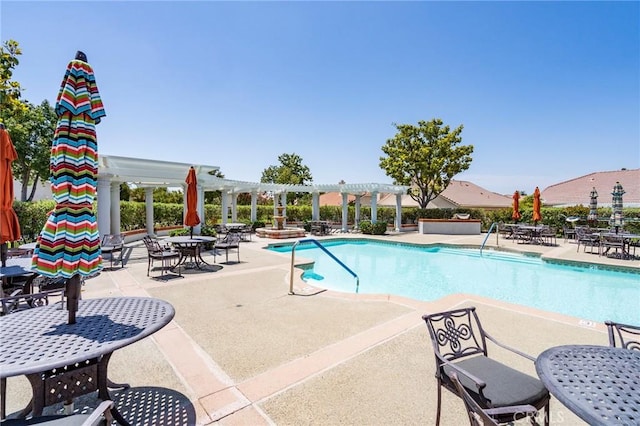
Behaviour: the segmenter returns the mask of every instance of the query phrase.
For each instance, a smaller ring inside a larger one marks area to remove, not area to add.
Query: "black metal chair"
[[[631,325],[609,321],[605,321],[608,331],[609,341],[610,347],[619,347],[632,350],[640,350],[640,326]]]
[[[456,388],[460,397],[463,401],[468,415],[471,426],[501,425],[496,418],[511,418],[512,420],[506,423],[510,423],[517,418],[529,417],[534,425],[538,424],[535,418],[538,412],[532,405],[521,405],[488,409],[484,409],[473,399],[460,382],[457,374],[454,372],[449,376]]]
[[[225,238],[220,242],[215,243],[213,251],[214,255],[214,264],[216,255],[218,249],[225,250],[226,259],[226,263],[228,263],[228,259],[229,251],[235,249],[237,253],[238,259],[238,264],[240,261],[240,249],[241,233],[236,230],[232,231],[230,230],[227,234]]]
[[[181,255],[180,253],[169,248],[161,246],[158,241],[153,239],[146,235],[143,240],[148,252],[148,263],[147,276],[150,276],[150,270],[152,269],[154,260],[160,261],[162,265],[160,279],[167,277],[166,269],[169,269],[172,265],[172,261],[180,259]],[[178,268],[178,276],[182,276],[180,269]]]
[[[29,419],[9,419],[2,422],[2,426],[48,425],[53,426],[95,426],[103,424],[112,425],[113,418],[111,412],[114,405],[113,401],[105,400],[94,410],[89,414],[57,415],[51,415],[34,417]]]
[[[109,254],[110,262],[110,269],[113,269],[114,259],[116,253],[119,253],[119,257],[114,262],[120,262],[120,266],[123,267],[123,259],[122,261],[124,246],[124,237],[120,234],[107,234],[103,236],[101,244],[101,250],[103,254]]]
[[[541,381],[488,357],[487,339],[502,348],[533,361],[533,357],[499,342],[484,331],[482,327],[474,307],[470,307],[432,314],[423,316],[429,332],[435,354],[438,399],[437,403],[436,426],[440,423],[442,386],[457,395],[460,395],[449,375],[456,373],[465,389],[482,409],[492,409],[522,405],[531,405],[538,410],[546,408],[545,425],[548,425],[549,406],[550,394]],[[500,423],[514,420],[512,412],[501,416],[498,410],[493,418]],[[521,413],[521,417],[525,417],[526,413]]]

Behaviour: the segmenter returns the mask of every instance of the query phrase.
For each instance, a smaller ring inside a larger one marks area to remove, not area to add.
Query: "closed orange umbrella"
[[[2,267],[6,267],[7,247],[7,242],[19,240],[21,237],[20,225],[16,214],[13,208],[14,195],[11,163],[17,159],[17,154],[9,135],[3,124],[0,124],[0,224],[0,259]]]
[[[534,224],[535,224],[542,219],[540,209],[541,211],[540,191],[538,187],[536,187],[533,196],[533,218]]]
[[[519,201],[520,195],[518,191],[515,191],[512,198],[513,198],[513,207],[512,218],[517,224],[517,222],[521,217],[521,215],[519,211]]]
[[[197,201],[198,197],[197,190],[197,179],[194,167],[190,167],[187,177],[185,181],[187,184],[187,210],[184,221],[184,224],[191,227],[190,232],[193,238],[193,227],[200,224],[200,219],[197,212]]]

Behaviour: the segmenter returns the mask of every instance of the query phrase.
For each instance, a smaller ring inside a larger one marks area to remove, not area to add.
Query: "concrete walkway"
[[[347,295],[330,291],[316,293],[298,278],[299,270],[294,276],[296,295],[289,295],[290,255],[264,250],[265,244],[276,241],[255,239],[241,244],[240,263],[218,263],[225,258],[217,255],[215,266],[206,271],[186,270],[183,277],[163,282],[146,277],[147,261],[146,251],[140,243],[129,243],[124,268],[107,271],[85,282],[82,298],[129,296],[152,296],[169,301],[176,309],[176,316],[168,326],[146,339],[115,352],[111,360],[109,374],[113,381],[129,382],[133,386],[154,386],[172,389],[187,396],[195,411],[195,424],[248,425],[306,425],[433,424],[435,419],[436,387],[432,349],[422,315],[459,306],[476,305],[486,329],[498,338],[535,356],[550,346],[573,343],[608,344],[604,325],[470,295],[452,295],[434,302],[421,302],[389,295]],[[611,264],[640,270],[640,261],[617,260],[576,251],[576,244],[559,241],[556,247],[522,245],[490,236],[485,247],[534,252],[563,260]],[[422,235],[408,233],[374,238],[416,243],[439,243],[480,246],[485,236]],[[7,413],[13,413],[26,405],[30,396],[30,388],[24,376],[8,379]],[[458,425],[468,423],[460,399],[444,392],[442,425]],[[584,424],[557,401],[552,399],[551,424]],[[534,366],[529,362],[498,350],[491,354],[535,376]],[[362,237],[344,234],[317,238]],[[213,264],[213,256],[207,253],[204,259]],[[80,402],[90,406],[95,402],[85,399]],[[51,413],[61,407],[49,407]]]

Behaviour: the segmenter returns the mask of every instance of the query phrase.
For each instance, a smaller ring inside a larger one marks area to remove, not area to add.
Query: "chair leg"
[[[0,378],[0,420],[4,420],[6,415],[6,378],[2,378],[1,380]]]
[[[437,403],[436,422],[436,426],[439,426],[440,422],[441,408],[441,396],[442,392],[441,391],[442,387],[442,383],[440,379],[438,379],[437,382]]]

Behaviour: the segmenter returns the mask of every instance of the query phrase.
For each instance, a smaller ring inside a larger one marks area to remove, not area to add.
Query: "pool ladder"
[[[293,290],[294,273],[295,255],[295,251],[297,246],[301,243],[313,243],[341,266],[351,275],[355,278],[356,282],[356,293],[358,293],[359,287],[359,279],[358,275],[354,272],[334,255],[318,241],[314,239],[302,239],[295,242],[292,247],[291,256],[290,284],[289,294],[295,294]]]
[[[486,242],[491,234],[492,230],[497,226],[497,222],[493,222],[490,227],[486,235],[480,248],[480,254],[482,254],[482,251],[486,243]],[[498,243],[498,230],[496,227],[496,246]]]

